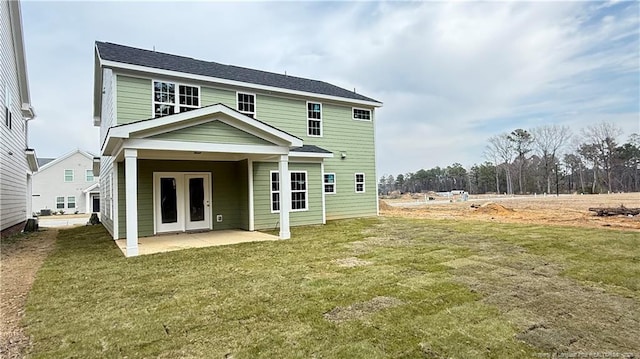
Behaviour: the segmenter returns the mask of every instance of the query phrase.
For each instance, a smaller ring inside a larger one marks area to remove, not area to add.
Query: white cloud
[[[638,72],[640,52],[638,3],[538,2],[453,2],[260,2],[256,3],[162,2],[136,2],[64,3],[25,2],[23,10],[33,102],[41,117],[32,123],[32,144],[41,156],[57,156],[75,147],[97,151],[98,132],[91,127],[93,44],[95,40],[114,42],[197,58],[323,80],[385,102],[377,117],[378,173],[399,173],[459,162],[466,166],[483,161],[482,154],[487,138],[498,133],[550,123],[570,125],[575,130],[598,121],[613,121],[628,133],[640,131],[638,120],[640,91]]]

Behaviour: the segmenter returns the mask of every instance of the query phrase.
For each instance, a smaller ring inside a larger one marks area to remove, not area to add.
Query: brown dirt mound
[[[477,208],[475,212],[477,213],[490,214],[509,214],[514,212],[514,210],[493,202],[489,202],[482,205],[478,208]]]
[[[382,210],[390,210],[393,208],[383,200],[379,200],[379,209]]]

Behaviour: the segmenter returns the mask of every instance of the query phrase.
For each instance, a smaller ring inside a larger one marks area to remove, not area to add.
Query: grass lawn
[[[291,240],[186,250],[126,259],[101,227],[85,227],[61,231],[55,249],[42,266],[27,303],[26,326],[33,339],[32,357],[104,357],[319,358],[441,358],[515,358],[540,357],[542,353],[566,352],[640,353],[640,234],[636,232],[560,227],[396,218],[374,218],[331,222],[325,226],[294,228]]]

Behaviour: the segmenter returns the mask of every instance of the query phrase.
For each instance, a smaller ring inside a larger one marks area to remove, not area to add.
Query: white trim
[[[355,173],[354,174],[354,189],[355,193],[366,193],[366,177],[364,172],[357,172]],[[358,182],[357,180],[357,176],[359,175],[362,175],[363,182]],[[357,188],[359,183],[362,183],[362,191],[358,191],[358,189]]]
[[[369,122],[373,122],[373,110],[371,109],[364,108],[352,107],[351,113],[352,115],[352,119],[358,121]],[[355,118],[354,113],[355,110],[369,111],[369,119],[363,119]]]
[[[279,146],[244,145],[232,144],[223,144],[175,141],[163,140],[135,139],[130,139],[126,141],[126,147],[129,148],[143,150],[157,150],[178,151],[232,153],[255,154],[265,154],[280,155],[288,153],[288,148]]]
[[[270,171],[269,174],[269,197],[270,213],[280,213],[280,210],[274,210],[273,207],[273,194],[278,192],[279,196],[279,208],[283,208],[282,207],[281,184],[282,180],[279,175],[278,179],[278,191],[273,191],[273,176],[274,172],[279,174],[279,171],[275,170],[276,171]]]
[[[335,172],[330,172],[324,173],[323,171],[323,175],[322,179],[323,185],[322,189],[324,194],[337,194],[337,177]],[[325,186],[326,184],[324,176],[327,175],[333,175],[334,179],[333,186],[334,191],[332,192],[326,192],[325,190]]]
[[[99,181],[95,183],[83,190],[81,191],[84,193],[96,192],[98,191],[93,191],[95,188],[99,186]]]
[[[248,176],[249,212],[249,231],[255,231],[255,215],[254,210],[255,212],[254,201],[254,195],[253,172],[253,160],[248,159]]]
[[[184,232],[192,230],[213,229],[212,198],[211,188],[212,178],[211,172],[153,172],[153,212],[154,234],[170,232]],[[188,217],[188,191],[187,187],[189,178],[204,178],[205,204],[205,212],[204,227],[190,227]],[[174,178],[176,182],[176,198],[177,220],[175,224],[171,225],[166,225],[166,228],[160,228],[159,218],[161,211],[159,198],[160,192],[159,180],[164,177]]]
[[[311,92],[285,89],[277,87],[256,84],[213,77],[193,74],[168,70],[151,68],[139,65],[128,64],[102,59],[98,56],[102,67],[116,68],[160,75],[171,77],[187,78],[198,81],[213,82],[227,85],[250,88],[259,90],[296,95],[306,97],[312,97],[320,99],[324,99],[347,103],[357,104],[367,106],[379,107],[383,104],[379,102],[354,99],[336,96],[320,94]]]
[[[322,206],[322,224],[326,224],[326,200],[324,190],[324,178],[325,174],[324,169],[324,163],[320,163],[321,173],[321,182]],[[334,175],[334,183],[335,181],[335,173]]]
[[[289,171],[288,181],[291,183],[291,175],[298,173],[304,173],[305,188],[304,191],[298,190],[293,190],[291,186],[290,187],[291,198],[289,200],[289,207],[291,212],[301,212],[308,211],[310,206],[309,201],[309,179],[308,174],[306,170],[300,171]],[[305,202],[304,200],[305,207],[300,209],[293,209],[292,203],[293,199],[293,192],[298,193],[305,193]],[[281,207],[282,209],[282,204]]]
[[[126,256],[129,257],[138,255],[138,208],[137,204],[138,196],[137,179],[138,181],[137,160],[137,149],[124,149],[125,165],[125,184],[126,192],[125,196],[126,214]]]
[[[65,154],[46,164],[39,168],[38,172],[41,172],[46,169],[54,165],[63,161],[68,158],[77,153],[79,153],[91,160],[93,161],[94,155],[89,152],[77,149],[77,150],[72,151]]]
[[[252,118],[256,118],[257,116],[257,95],[254,93],[240,91],[236,91],[235,93],[236,101],[236,110],[241,113],[246,115]],[[254,110],[253,112],[243,111],[240,110],[239,105],[238,97],[240,94],[245,95],[253,96],[254,103],[253,101]],[[249,116],[250,114],[254,116]]]
[[[85,182],[93,182],[95,181],[95,177],[93,173],[93,169],[85,169]],[[91,180],[87,180],[89,170],[90,172],[91,170]],[[92,163],[93,165],[93,162]]]
[[[77,203],[76,196],[67,196],[67,209],[71,209],[75,210],[79,209],[77,207]],[[70,202],[71,204],[72,202],[74,206],[73,207],[69,207]],[[72,198],[73,198],[73,202],[69,200]]]
[[[278,164],[280,184],[280,213],[280,226],[279,239],[288,239],[291,237],[290,228],[290,215],[289,217],[291,199],[290,184],[290,180],[282,181],[283,178],[287,178],[289,173],[288,164],[288,155],[281,155]],[[282,203],[289,203],[283,207]]]
[[[334,157],[333,153],[324,153],[306,152],[302,152],[290,151],[289,156],[293,158],[332,158]]]
[[[313,101],[306,101],[306,106],[305,104],[307,123],[307,129],[306,133],[308,137],[317,137],[315,138],[323,137],[323,106],[321,102]],[[320,106],[320,119],[309,118],[309,104],[319,104]],[[318,121],[320,124],[319,129],[320,127],[320,134],[318,135],[313,135],[309,134],[309,121]]]
[[[119,239],[119,201],[118,203],[119,195],[118,167],[118,163],[114,158],[113,160],[111,176],[111,200],[109,204],[110,206],[111,219],[113,223],[113,233],[112,233],[114,240]]]

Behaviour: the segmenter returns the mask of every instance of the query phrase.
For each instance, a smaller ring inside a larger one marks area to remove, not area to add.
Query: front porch
[[[270,235],[262,232],[238,230],[221,230],[219,231],[212,231],[192,233],[183,233],[159,235],[150,237],[139,237],[137,245],[138,255],[145,255],[173,251],[192,248],[198,248],[227,245],[251,242],[270,241],[279,240],[278,236]],[[116,244],[126,257],[127,254],[126,247],[126,239],[120,239],[115,241]]]

